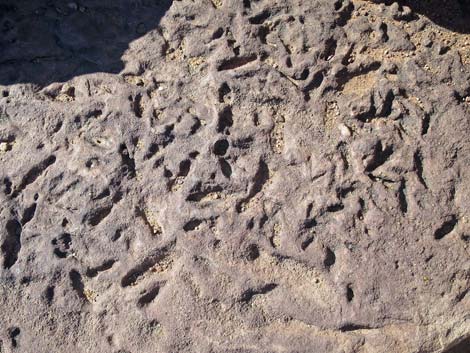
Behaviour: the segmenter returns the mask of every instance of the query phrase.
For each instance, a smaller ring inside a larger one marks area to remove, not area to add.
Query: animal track
[[[217,130],[219,133],[223,133],[227,134],[230,127],[232,127],[233,123],[233,116],[232,109],[228,106],[227,105],[219,114]]]
[[[34,203],[32,205],[25,209],[21,222],[21,224],[23,227],[32,220],[34,216],[36,211],[37,205],[38,204]]]
[[[352,302],[354,298],[354,292],[350,284],[348,286],[347,284],[346,293],[346,298],[348,302]]]
[[[240,300],[243,302],[247,303],[251,301],[256,296],[260,295],[264,295],[272,291],[277,288],[278,285],[274,283],[269,283],[259,288],[255,288],[249,289],[242,293]]]
[[[329,269],[335,264],[336,260],[336,256],[334,252],[328,247],[326,247],[325,251],[325,255],[323,263],[326,268]]]
[[[90,268],[87,269],[86,273],[87,277],[95,277],[101,272],[107,271],[111,269],[116,262],[116,260],[112,259],[104,262],[100,265],[96,267]]]
[[[250,202],[263,188],[263,187],[267,182],[269,180],[269,176],[270,172],[268,166],[263,160],[259,160],[258,168],[253,180],[248,196],[240,201],[237,206],[237,211],[242,212],[246,204]]]
[[[217,69],[218,71],[235,70],[245,66],[257,60],[257,56],[253,54],[254,55],[251,55],[236,57],[223,61],[218,67]]]
[[[8,269],[12,267],[16,262],[18,258],[18,255],[21,249],[21,242],[22,226],[16,219],[12,219],[7,222],[6,227],[6,236],[1,246],[1,249],[3,257],[3,268]]]
[[[21,331],[19,327],[10,327],[8,330],[8,334],[10,338],[11,343],[11,347],[15,349],[19,347],[19,337],[21,333]]]
[[[230,164],[224,159],[223,158],[219,158],[219,161],[220,169],[222,173],[226,178],[230,179],[232,174],[232,168]]]
[[[155,250],[142,261],[130,270],[124,276],[121,280],[121,286],[125,288],[126,287],[136,285],[138,281],[142,279],[146,275],[150,272],[163,272],[172,266],[173,261],[172,254],[173,245],[170,245],[164,248]]]
[[[313,242],[315,239],[315,237],[313,236],[309,236],[303,241],[302,241],[301,245],[301,249],[305,251]]]
[[[229,143],[227,140],[223,139],[221,140],[219,140],[214,144],[213,149],[214,154],[218,156],[223,156],[226,154],[229,147]]]
[[[45,300],[48,305],[51,305],[54,299],[55,293],[55,287],[53,286],[48,286],[45,290],[43,294],[43,296]]]
[[[140,308],[144,307],[148,305],[153,301],[154,301],[157,296],[166,283],[164,282],[160,282],[156,284],[155,284],[149,288],[144,290],[141,294],[141,295],[137,301],[137,306]]]
[[[399,206],[402,213],[406,214],[408,211],[408,205],[406,193],[406,184],[405,180],[402,180],[400,183],[399,189],[398,190],[398,194]]]
[[[142,94],[137,94],[134,98],[130,97],[132,109],[134,113],[138,118],[142,118],[142,117],[144,110],[142,99],[143,98]]]
[[[77,294],[79,298],[84,299],[86,299],[85,290],[85,288],[83,282],[82,277],[78,271],[76,270],[71,270],[69,273],[69,277],[71,284],[72,287]]]
[[[41,162],[29,170],[23,178],[21,182],[14,192],[12,196],[17,197],[27,186],[31,184],[35,181],[51,166],[56,162],[56,156],[52,155]]]
[[[434,233],[434,237],[437,241],[442,239],[448,234],[453,231],[453,230],[456,226],[458,222],[457,216],[453,215],[450,218],[442,224]]]
[[[219,87],[218,92],[218,98],[220,103],[225,103],[226,101],[226,97],[228,97],[231,93],[232,91],[228,84],[225,82]]]
[[[6,177],[3,181],[4,188],[4,192],[6,195],[10,195],[12,192],[12,183],[10,179]]]
[[[256,25],[260,25],[264,23],[267,19],[271,17],[271,10],[269,9],[267,9],[262,11],[256,15],[250,17],[249,20],[250,23]]]
[[[348,323],[343,325],[339,328],[339,331],[344,332],[351,332],[363,330],[368,330],[373,328],[367,325],[365,325],[352,323]]]
[[[189,221],[183,226],[183,230],[186,232],[192,231],[198,229],[198,228],[204,221],[200,219],[194,219]]]
[[[368,163],[365,170],[370,173],[385,163],[390,157],[393,153],[393,149],[392,146],[383,146],[381,141],[379,141],[375,146],[374,152],[373,153],[373,157]]]
[[[72,237],[69,233],[64,233],[59,236],[53,239],[51,242],[53,246],[53,254],[59,258],[63,258],[67,257],[70,253],[72,241]]]
[[[190,202],[201,202],[213,200],[215,195],[216,197],[219,193],[223,191],[222,187],[218,185],[211,185],[213,184],[203,185],[200,181],[191,189],[189,194],[186,199],[186,200]]]
[[[100,224],[106,217],[108,217],[112,210],[113,206],[114,205],[109,205],[111,206],[102,207],[92,211],[87,217],[88,218],[87,223],[92,226],[96,226]]]
[[[416,151],[414,155],[414,166],[419,180],[424,187],[427,188],[427,185],[425,180],[424,177],[423,165],[421,153],[420,151]]]
[[[177,191],[184,182],[185,179],[188,175],[191,169],[191,165],[192,163],[190,159],[186,159],[182,161],[181,161],[179,165],[179,169],[177,175],[169,181],[169,188],[173,191]]]
[[[136,174],[136,170],[135,161],[130,155],[127,147],[125,144],[121,144],[119,148],[119,153],[121,156],[122,164],[124,173],[126,173],[131,178],[135,178]]]

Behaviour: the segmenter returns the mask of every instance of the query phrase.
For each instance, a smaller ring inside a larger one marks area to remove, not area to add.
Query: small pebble
[[[350,128],[344,124],[342,124],[342,123],[338,125],[338,129],[339,129],[342,136],[345,137],[350,137],[352,134]]]
[[[7,152],[8,150],[8,144],[7,142],[3,142],[1,143],[0,144],[0,152]]]

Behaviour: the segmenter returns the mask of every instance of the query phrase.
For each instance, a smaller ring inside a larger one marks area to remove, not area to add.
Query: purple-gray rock
[[[431,9],[419,1],[403,4],[354,0],[230,0],[26,1],[0,1],[0,353],[88,352],[133,353],[161,352],[238,353],[256,352],[337,353],[470,353],[470,31],[458,0]],[[438,21],[444,10],[454,17],[455,22]]]

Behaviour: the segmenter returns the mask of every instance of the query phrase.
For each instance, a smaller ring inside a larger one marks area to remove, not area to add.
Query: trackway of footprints
[[[359,0],[273,1],[174,1],[156,27],[131,43],[123,56],[125,67],[121,73],[91,73],[43,87],[27,84],[0,86],[0,223],[2,228],[0,240],[0,352],[215,352],[452,352],[452,347],[468,343],[468,277],[469,205],[469,71],[456,46],[443,50],[418,39],[437,29],[430,21],[405,7]],[[135,6],[155,6],[149,1],[138,1]]]

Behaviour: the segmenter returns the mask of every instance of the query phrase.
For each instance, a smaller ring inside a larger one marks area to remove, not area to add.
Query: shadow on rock
[[[157,28],[161,19],[172,4],[172,0],[124,0],[104,1],[100,0],[76,1],[26,0],[0,0],[0,84],[7,85],[18,83],[33,83],[43,86],[53,82],[66,81],[76,76],[96,72],[119,73],[124,67],[121,57],[132,41]]]
[[[441,0],[400,0],[399,3],[409,7],[416,13],[422,14],[438,25],[454,32],[465,33],[470,33],[470,0],[449,0],[445,1]]]
[[[467,337],[459,340],[449,348],[444,350],[443,353],[468,353],[470,350],[470,336]]]

